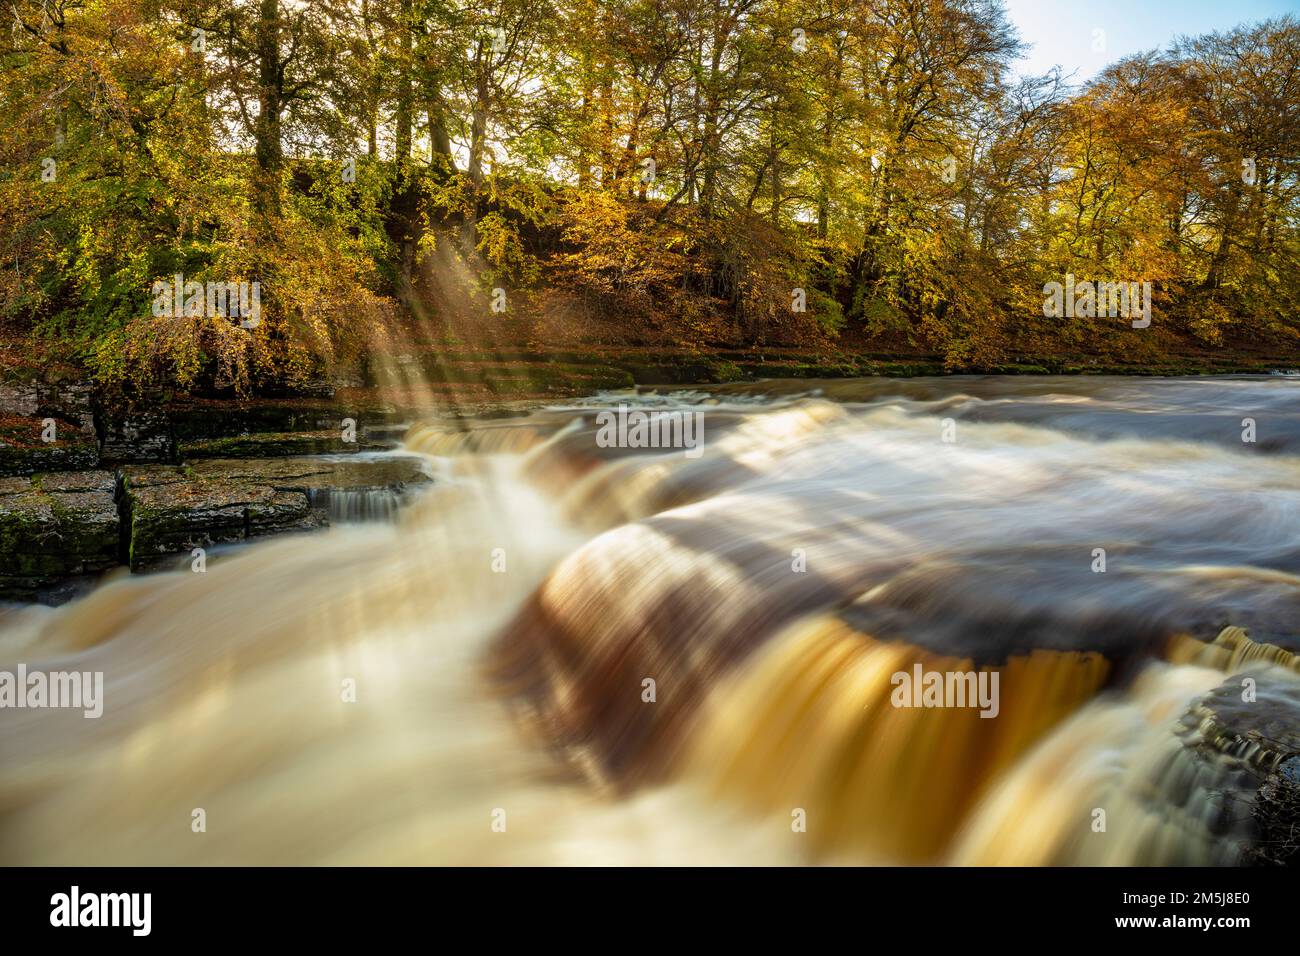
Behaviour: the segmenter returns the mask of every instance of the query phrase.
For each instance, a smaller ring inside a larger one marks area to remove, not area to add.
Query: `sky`
[[[1004,0],[1010,19],[1017,27],[1024,42],[1035,45],[1018,69],[1024,74],[1041,74],[1059,63],[1067,73],[1077,71],[1075,82],[1086,81],[1107,65],[1126,56],[1155,47],[1167,47],[1177,35],[1195,35],[1228,29],[1241,23],[1255,22],[1290,12],[1300,18],[1300,0]],[[1099,29],[1104,35],[1094,36]]]

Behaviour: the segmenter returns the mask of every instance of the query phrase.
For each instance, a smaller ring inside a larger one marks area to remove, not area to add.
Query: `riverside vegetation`
[[[1,591],[30,598],[67,579],[272,531],[318,527],[349,493],[380,509],[425,474],[364,456],[326,480],[318,457],[395,446],[399,423],[639,385],[967,371],[1176,373],[1271,370],[1299,366],[1300,23],[1286,16],[1120,60],[1086,84],[1016,72],[1021,46],[1000,4],[983,0],[564,0],[549,5],[513,0],[303,0],[17,0],[0,44],[0,493]]]
[[[979,0],[565,0],[560,2],[427,0],[16,0],[0,51],[0,314],[13,352],[32,361],[66,360],[102,388],[258,393],[348,376],[368,352],[397,350],[429,366],[454,366],[461,354],[526,351],[711,356],[848,366],[850,373],[892,368],[1182,371],[1295,365],[1300,287],[1300,24],[1285,16],[1119,60],[1086,84],[1016,72],[1020,43],[1000,4]],[[1149,286],[1150,328],[1091,313],[1045,315],[1044,290],[1070,276]],[[202,307],[155,309],[155,289],[179,279],[199,289],[258,283],[261,322],[245,323]]]

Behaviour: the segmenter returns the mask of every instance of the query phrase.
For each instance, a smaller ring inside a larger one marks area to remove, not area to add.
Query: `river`
[[[0,711],[0,859],[7,863],[1239,864],[1268,837],[1252,810],[1256,790],[1300,742],[1300,380],[1292,376],[1182,379],[959,377],[749,383],[710,391],[607,394],[513,418],[415,422],[401,452],[425,457],[432,486],[390,520],[263,542],[189,570],[112,579],[62,608],[12,607],[0,617],[0,667],[103,672],[105,712]],[[615,410],[651,427],[676,419],[700,423],[696,447],[629,448],[631,433],[608,428]],[[978,701],[952,700],[952,678],[930,698],[919,689],[930,675],[954,676]]]

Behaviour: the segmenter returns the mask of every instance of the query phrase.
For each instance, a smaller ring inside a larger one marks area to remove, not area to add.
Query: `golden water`
[[[10,608],[0,619],[0,666],[105,672],[105,716],[55,710],[0,710],[0,861],[8,863],[1233,863],[1252,838],[1249,803],[1263,773],[1299,745],[1300,435],[1293,382],[1185,383],[965,383],[863,383],[836,397],[628,399],[655,408],[682,402],[705,414],[705,455],[600,448],[594,439],[596,402],[458,430],[431,420],[410,429],[405,452],[427,456],[438,481],[389,523],[261,543],[210,563],[208,570],[114,579],[66,608]],[[919,663],[927,670],[998,672],[1001,708],[992,720],[969,708],[895,708],[891,678]],[[1282,438],[1266,453],[1242,447],[1230,425],[1252,410]],[[1235,701],[1244,676],[1259,683],[1258,709]],[[1094,571],[1094,548],[1107,549],[1107,571]],[[956,419],[956,442],[942,440],[945,417]],[[1218,409],[1226,437],[1206,428]],[[201,807],[207,832],[191,828]]]

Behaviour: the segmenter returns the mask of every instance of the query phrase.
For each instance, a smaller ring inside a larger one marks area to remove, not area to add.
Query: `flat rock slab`
[[[354,389],[330,398],[257,399],[253,400],[211,399],[189,399],[173,401],[162,405],[177,442],[183,445],[213,439],[263,434],[327,431],[339,436],[346,419],[352,419],[360,432],[370,426],[398,423],[409,418],[411,414],[371,390]]]
[[[117,563],[119,545],[118,514],[114,496],[115,480],[113,473],[101,471],[79,471],[0,479],[0,596],[30,598],[42,589],[70,577],[101,572]]]
[[[147,568],[160,558],[202,547],[281,532],[311,530],[329,525],[331,498],[371,493],[397,497],[430,480],[414,457],[356,457],[342,458],[208,459],[185,465],[128,465],[119,470],[123,518],[126,522],[128,560],[133,571]]]
[[[400,439],[385,442],[373,439],[366,428],[359,431],[356,441],[344,441],[340,428],[322,430],[291,432],[269,432],[204,439],[182,442],[179,446],[179,456],[184,461],[215,458],[258,458],[332,454],[348,454],[360,451],[379,450],[396,445]]]

